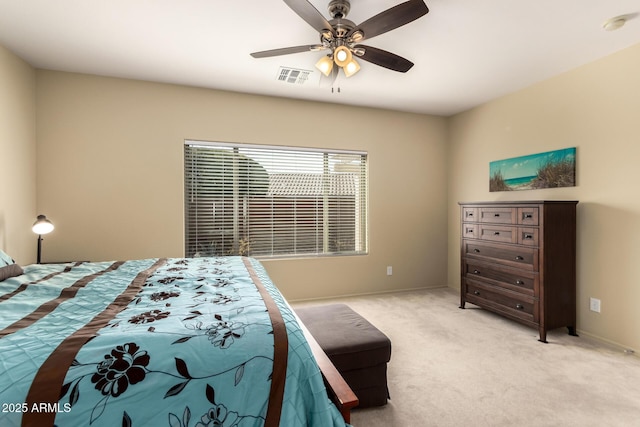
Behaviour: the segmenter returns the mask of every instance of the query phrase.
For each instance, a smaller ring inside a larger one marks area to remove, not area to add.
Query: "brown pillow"
[[[5,280],[5,279],[17,276],[23,274],[23,270],[19,265],[14,263],[3,267],[0,267],[0,282]]]

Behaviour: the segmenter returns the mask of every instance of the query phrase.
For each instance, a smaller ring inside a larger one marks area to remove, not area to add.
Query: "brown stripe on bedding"
[[[53,404],[59,402],[62,386],[68,370],[80,349],[88,340],[96,336],[97,331],[104,327],[134,299],[146,281],[156,270],[167,262],[167,258],[161,258],[150,267],[138,273],[125,290],[115,298],[113,302],[83,327],[65,339],[50,355],[39,369],[32,383],[26,399],[27,407],[30,408],[42,402]],[[48,426],[54,424],[56,412],[23,412],[22,426]]]
[[[78,291],[84,287],[94,279],[108,272],[118,269],[125,261],[120,261],[112,264],[107,268],[94,274],[88,275],[77,281],[72,285],[62,289],[58,297],[39,306],[36,310],[0,331],[0,338],[12,334],[19,330],[27,327],[54,311],[60,304],[70,299],[74,298]]]
[[[259,291],[265,303],[273,327],[274,343],[274,352],[273,369],[269,399],[265,423],[265,427],[278,427],[279,425],[283,401],[287,370],[288,346],[288,338],[285,324],[280,311],[277,305],[257,275],[248,258],[243,258],[243,261],[249,273],[251,278]]]
[[[56,272],[51,273],[35,281],[30,282],[21,284],[20,286],[13,291],[7,294],[0,296],[0,302],[7,300],[22,292],[27,289],[30,285],[34,285],[50,279],[60,274],[69,272],[72,268],[78,266],[84,262],[77,262],[73,264],[75,265],[66,266],[64,270]]]

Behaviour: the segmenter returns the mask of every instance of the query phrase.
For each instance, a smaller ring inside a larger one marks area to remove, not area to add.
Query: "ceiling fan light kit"
[[[341,68],[348,78],[360,70],[360,64],[354,59],[354,55],[363,60],[388,69],[399,72],[406,72],[414,65],[411,61],[392,53],[374,47],[357,44],[362,41],[393,30],[409,23],[427,14],[429,10],[423,0],[409,0],[388,9],[357,25],[346,18],[350,8],[350,2],[346,0],[331,0],[328,5],[329,12],[333,19],[329,21],[307,0],[283,0],[291,9],[319,33],[321,44],[297,46],[250,53],[253,58],[262,58],[311,51],[330,50],[330,54],[322,57],[315,65],[326,77],[332,73],[334,64]]]
[[[329,77],[333,70],[334,63],[338,66],[342,68],[346,76],[349,77],[360,71],[360,65],[356,62],[348,48],[341,46],[336,49],[333,54],[321,57],[315,65],[318,70],[326,76]]]

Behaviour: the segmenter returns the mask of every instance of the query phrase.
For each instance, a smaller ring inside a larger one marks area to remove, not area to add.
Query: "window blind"
[[[237,255],[269,257],[351,254],[367,253],[367,153],[362,152],[190,141],[185,141],[185,252],[187,257]]]

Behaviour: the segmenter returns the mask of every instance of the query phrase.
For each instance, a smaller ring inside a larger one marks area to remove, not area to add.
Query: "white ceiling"
[[[35,67],[40,68],[155,81],[259,94],[383,108],[448,116],[525,87],[640,42],[640,2],[636,0],[424,0],[431,11],[425,16],[405,26],[366,41],[369,45],[393,52],[414,62],[415,66],[405,75],[362,61],[360,73],[348,79],[342,74],[333,85],[313,67],[323,52],[308,52],[271,58],[253,59],[250,52],[276,48],[319,43],[319,35],[281,0],[0,0],[0,43]],[[403,0],[352,0],[348,18],[357,24]],[[280,66],[314,71],[306,84],[293,84],[277,81]],[[618,15],[631,15],[626,25],[617,31],[607,32],[601,28],[605,20]],[[311,0],[312,4],[328,19],[327,0]]]

